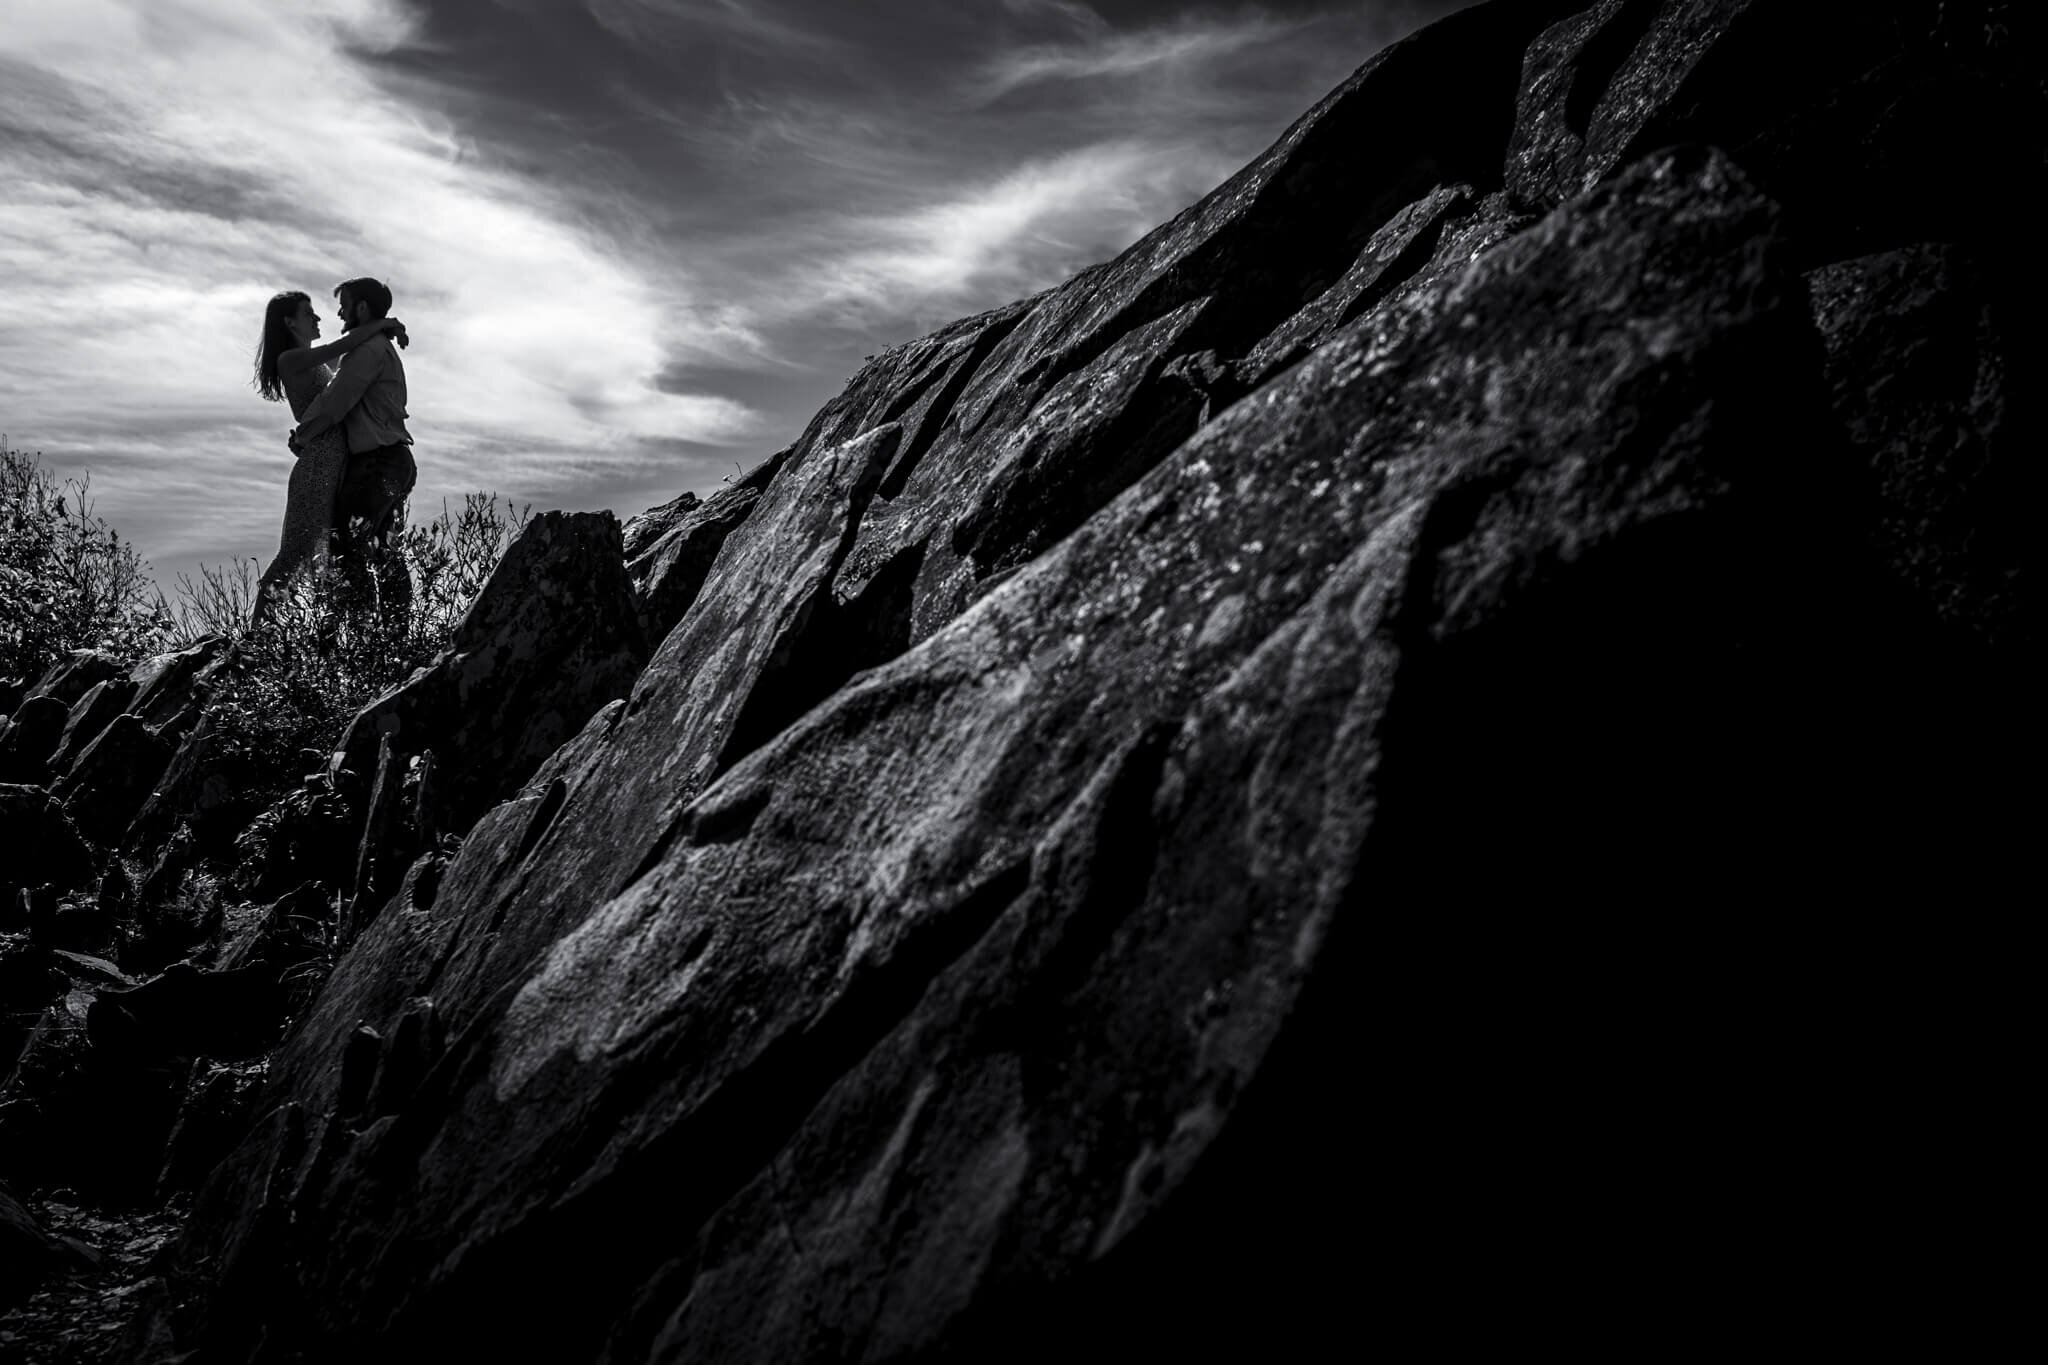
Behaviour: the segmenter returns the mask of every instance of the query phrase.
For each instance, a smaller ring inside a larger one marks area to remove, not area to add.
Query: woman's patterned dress
[[[257,601],[259,618],[268,598],[284,588],[298,568],[324,554],[335,503],[348,455],[343,428],[338,424],[305,444],[288,481],[287,501],[279,550],[259,582]],[[332,368],[317,364],[283,381],[287,399],[295,420],[302,419],[304,411],[334,377]]]

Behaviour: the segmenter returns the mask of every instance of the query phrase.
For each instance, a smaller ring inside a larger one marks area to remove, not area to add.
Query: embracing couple
[[[392,300],[388,287],[372,278],[345,281],[334,290],[344,335],[334,342],[317,346],[321,324],[308,295],[295,291],[279,293],[267,305],[256,361],[256,387],[265,400],[287,400],[298,424],[289,440],[297,461],[290,477],[280,550],[260,579],[253,608],[253,622],[266,620],[292,576],[303,566],[320,561],[335,530],[345,566],[355,570],[367,556],[386,548],[417,476],[406,421],[407,383],[397,349],[407,342],[404,326],[389,316]]]

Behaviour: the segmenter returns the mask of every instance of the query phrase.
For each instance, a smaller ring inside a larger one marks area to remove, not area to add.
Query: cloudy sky
[[[1046,286],[1114,253],[1231,174],[1378,47],[1461,3],[1434,0],[325,0],[5,0],[0,64],[0,433],[66,476],[89,471],[98,510],[140,547],[165,585],[200,564],[274,553],[289,465],[286,410],[259,400],[248,383],[264,300],[282,288],[308,291],[330,314],[332,285],[357,273],[385,279],[413,336],[406,356],[420,475],[415,520],[477,488],[545,508],[637,510],[689,488],[702,492],[782,446],[870,353]]]

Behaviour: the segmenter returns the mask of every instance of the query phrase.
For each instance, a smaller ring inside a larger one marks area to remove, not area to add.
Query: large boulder
[[[548,513],[533,519],[504,555],[437,660],[354,717],[337,749],[343,765],[368,781],[375,777],[380,737],[388,736],[397,751],[415,755],[429,750],[460,759],[441,766],[433,810],[423,815],[440,830],[460,834],[489,806],[516,791],[538,765],[605,703],[625,694],[645,662],[647,650],[633,593],[623,565],[618,522],[610,513]]]

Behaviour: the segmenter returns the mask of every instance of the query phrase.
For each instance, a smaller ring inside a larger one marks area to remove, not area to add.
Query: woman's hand
[[[404,324],[397,318],[389,317],[377,320],[377,325],[383,330],[390,332],[395,343],[402,349],[408,347],[409,339]]]

